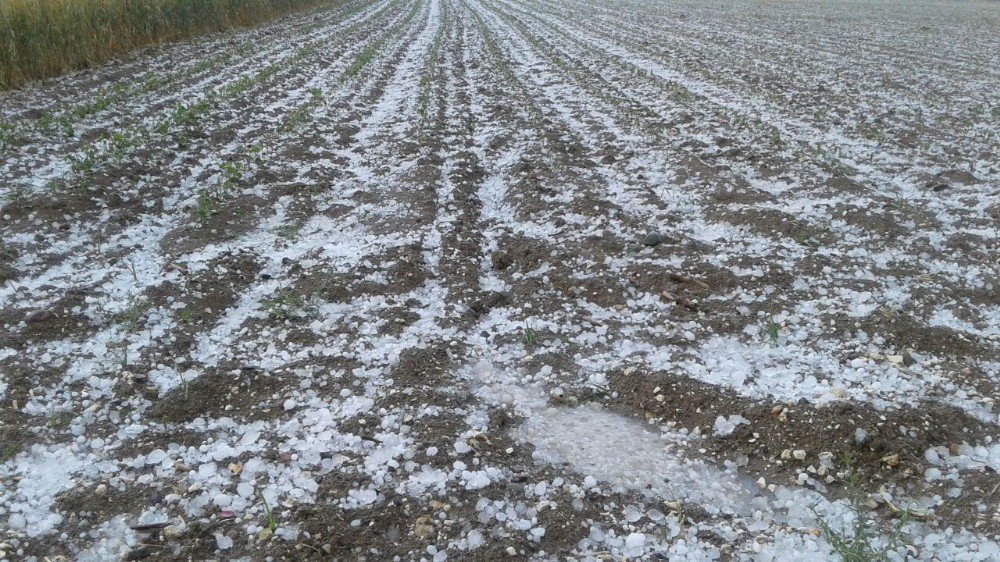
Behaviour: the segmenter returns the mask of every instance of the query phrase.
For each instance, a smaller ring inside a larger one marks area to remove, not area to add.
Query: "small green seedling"
[[[272,533],[276,530],[277,526],[276,518],[274,516],[266,499],[262,493],[258,493],[259,496],[263,504],[265,512],[265,516],[268,528]]]
[[[13,443],[0,450],[0,462],[5,462],[14,458],[20,450],[20,445],[16,443]]]
[[[863,487],[860,474],[854,469],[854,458],[848,453],[840,461],[848,475],[843,481],[847,498],[856,516],[850,529],[836,529],[818,513],[815,507],[811,508],[821,531],[833,549],[844,562],[888,562],[891,553],[897,553],[903,545],[902,536],[904,526],[911,520],[911,512],[907,510],[900,510],[892,532],[886,541],[879,540],[879,533],[872,515],[868,512],[866,504],[867,494]]]
[[[203,221],[208,220],[211,216],[215,214],[215,205],[212,197],[207,190],[203,189],[199,191],[198,195],[196,211],[198,217]]]
[[[524,340],[527,346],[534,346],[536,338],[535,332],[526,321],[524,326],[523,331]]]
[[[772,318],[767,324],[766,329],[772,345],[778,345],[779,341],[779,327],[777,323],[776,324]]]

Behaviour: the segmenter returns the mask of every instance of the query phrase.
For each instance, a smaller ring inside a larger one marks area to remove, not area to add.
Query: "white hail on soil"
[[[885,509],[871,549],[889,548],[891,559],[1000,560],[995,521],[1000,517],[989,489],[1000,469],[1000,307],[997,304],[1000,173],[995,126],[1000,72],[988,63],[1000,47],[996,4],[932,2],[908,7],[874,1],[772,6],[741,2],[386,0],[340,2],[257,29],[166,47],[122,62],[121,76],[108,66],[0,96],[0,112],[25,139],[8,148],[0,135],[0,277],[8,264],[18,275],[0,283],[0,429],[19,441],[0,444],[0,560],[36,559],[52,552],[82,560],[112,560],[146,544],[138,525],[170,524],[163,549],[180,557],[196,545],[187,534],[204,524],[204,557],[258,559],[300,545],[322,547],[295,516],[306,505],[334,513],[345,528],[333,530],[363,551],[367,527],[401,504],[413,510],[378,533],[417,545],[410,556],[439,562],[468,555],[594,559],[605,554],[637,559],[656,554],[679,560],[836,560],[836,545],[820,529],[849,533],[859,516],[806,461],[766,482],[739,449],[727,456],[705,446],[729,442],[759,418],[742,411],[714,417],[710,429],[679,421],[643,423],[600,404],[615,398],[610,377],[634,365],[767,404],[798,403],[808,409],[846,404],[884,419],[900,410],[916,415],[928,402],[952,407],[967,438],[955,430],[941,443],[935,428],[899,428],[904,440],[926,429],[917,478],[888,478],[880,504],[919,509],[940,520],[903,521],[895,537]],[[230,222],[197,217],[206,192],[221,193]],[[36,338],[33,311],[68,314],[68,324]],[[193,310],[192,301],[212,291],[233,291],[221,310]],[[247,279],[227,285],[239,272],[222,263],[240,256],[255,264]],[[571,537],[557,543],[556,507],[567,509]],[[392,269],[419,254],[417,282]],[[704,279],[708,290],[663,277],[673,271]],[[479,450],[490,439],[516,441],[509,452]],[[332,280],[330,286],[297,295],[299,281]],[[44,111],[67,122],[72,134],[41,123]],[[498,431],[493,415],[517,414],[515,425]],[[860,447],[870,432],[854,425],[844,430]],[[643,247],[642,236],[657,231],[667,242]],[[67,509],[66,500],[100,501],[101,506]],[[155,414],[160,406],[183,410],[178,419]],[[977,526],[951,520],[964,507]],[[92,100],[109,96],[109,105],[84,112]]]

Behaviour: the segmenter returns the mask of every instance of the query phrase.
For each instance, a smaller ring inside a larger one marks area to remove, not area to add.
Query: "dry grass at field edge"
[[[320,4],[324,0],[159,0],[152,2],[144,0],[6,0],[0,4],[0,90],[17,88],[32,80],[50,77],[102,63],[114,57],[141,47],[218,31],[223,29],[252,25],[294,11]]]

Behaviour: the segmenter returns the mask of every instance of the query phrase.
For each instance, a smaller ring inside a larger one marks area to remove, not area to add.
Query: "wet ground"
[[[1000,392],[1000,163],[999,5],[992,3],[768,3],[396,0],[340,2],[252,30],[148,51],[116,63],[0,96],[0,560],[305,560],[471,560],[522,559],[835,560],[853,552],[870,559],[993,560],[1000,558]]]

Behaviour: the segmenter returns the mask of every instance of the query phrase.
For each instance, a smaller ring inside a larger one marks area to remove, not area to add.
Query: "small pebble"
[[[46,310],[38,310],[31,313],[25,318],[25,322],[30,325],[31,324],[39,323],[49,319],[52,315],[52,313]]]

